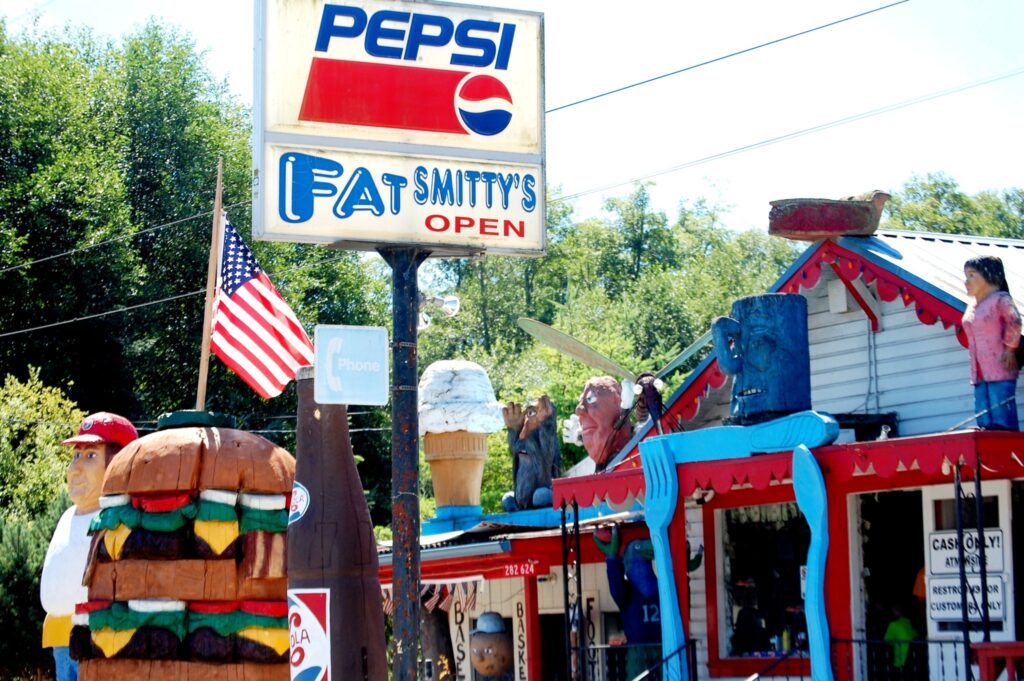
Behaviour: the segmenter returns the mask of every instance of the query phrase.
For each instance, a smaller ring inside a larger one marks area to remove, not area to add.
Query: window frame
[[[773,484],[763,490],[756,490],[749,486],[732,490],[727,494],[718,495],[703,505],[703,521],[706,575],[706,602],[708,630],[708,668],[711,677],[746,677],[761,671],[778,660],[779,656],[749,658],[724,656],[724,629],[721,625],[723,614],[725,586],[722,582],[724,552],[722,548],[723,534],[722,510],[796,501],[792,485],[787,482]],[[778,675],[797,675],[810,676],[810,664],[807,658],[785,660],[773,670]]]

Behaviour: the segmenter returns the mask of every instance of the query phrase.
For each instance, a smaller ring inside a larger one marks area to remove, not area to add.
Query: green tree
[[[12,680],[54,678],[52,649],[40,647],[44,614],[40,602],[39,588],[43,563],[50,538],[62,513],[71,504],[65,492],[49,499],[42,513],[30,519],[16,519],[0,516],[0,627],[5,633],[0,642],[0,677]]]
[[[669,267],[675,264],[677,253],[676,244],[664,213],[652,211],[649,189],[653,182],[637,183],[629,197],[607,199],[605,209],[615,215],[611,232],[616,238],[613,243],[618,242],[618,253],[609,253],[609,263],[618,260],[622,261],[620,266],[613,268],[615,274],[629,281],[638,279],[642,273],[653,266]],[[609,280],[606,286],[614,297],[624,288],[623,282],[616,280]]]
[[[755,232],[733,233],[719,223],[720,209],[702,200],[682,204],[677,222],[667,226],[663,217],[651,211],[647,185],[639,185],[627,196],[607,202],[617,217],[608,221],[589,219],[572,224],[567,213],[560,216],[547,255],[536,261],[541,294],[534,299],[548,301],[545,320],[635,373],[658,370],[709,328],[712,317],[728,313],[735,298],[765,291],[797,255],[792,243]],[[585,380],[601,372],[523,336],[513,323],[524,303],[516,262],[494,258],[482,263],[459,261],[448,269],[453,290],[464,302],[459,317],[439,320],[422,334],[424,365],[435,359],[458,357],[475,361],[487,369],[500,401],[521,401],[549,394],[561,419],[571,416]],[[511,487],[508,455],[500,445],[485,469],[485,498],[493,502]],[[482,290],[476,278],[486,272],[488,315],[503,309],[505,333],[482,334],[480,318]],[[567,468],[584,455],[582,448],[563,446],[563,462]],[[669,379],[671,391],[686,375],[684,370]],[[683,369],[692,368],[703,357],[697,356]]]
[[[41,627],[43,618],[39,595],[39,583],[45,552],[59,517],[71,504],[66,492],[65,470],[70,460],[70,448],[61,446],[61,441],[73,434],[84,415],[60,389],[42,384],[39,369],[31,368],[26,382],[7,375],[0,390],[0,544],[0,628],[6,633],[0,642],[0,677],[7,679],[34,678],[37,671],[52,674],[52,656],[49,650],[40,648]]]
[[[206,282],[217,159],[224,159],[224,200],[229,216],[309,332],[315,323],[379,324],[386,320],[388,300],[382,269],[373,259],[308,245],[253,243],[250,237],[250,115],[210,73],[189,35],[151,22],[115,45],[82,33],[8,35],[0,26],[0,235],[4,240],[0,270],[70,251],[74,254],[0,272],[0,333],[53,324],[35,331],[8,336],[0,346],[0,375],[10,373],[26,381],[28,365],[40,366],[40,380],[49,385],[67,385],[71,397],[89,411],[112,410],[139,422],[152,421],[162,412],[194,406],[204,303],[201,292]],[[294,422],[296,404],[294,387],[275,400],[263,401],[214,357],[207,390],[207,407],[240,416],[242,426],[294,449]],[[390,510],[389,495],[382,492],[388,442],[377,430],[387,413],[366,409],[353,423],[353,442],[367,462],[363,472],[382,523]],[[60,322],[138,305],[138,309],[64,324]]]
[[[984,191],[972,196],[962,191],[956,181],[943,173],[929,173],[923,178],[915,175],[886,205],[887,218],[883,226],[887,228],[955,234],[967,234],[1020,239],[1024,237],[1024,189],[1014,188],[998,191]]]
[[[1,260],[7,267],[96,243],[131,230],[119,159],[111,141],[118,135],[109,117],[108,94],[113,89],[108,50],[86,34],[73,34],[62,40],[50,37],[12,39],[0,35],[0,231],[6,240]],[[6,330],[37,326],[104,311],[129,300],[133,292],[132,278],[139,264],[126,244],[117,241],[105,247],[1,274],[0,327]],[[83,320],[75,330],[64,327],[12,337],[0,345],[0,371],[18,370],[22,378],[29,363],[42,368],[45,382],[57,385],[73,374],[81,380],[72,387],[76,399],[89,393],[110,404],[131,399],[124,377],[124,344],[106,318]]]
[[[72,403],[61,389],[45,385],[40,379],[40,370],[31,367],[28,379],[23,382],[8,374],[0,390],[0,510],[0,514],[16,522],[39,515],[51,500],[61,495],[65,488],[65,469],[70,461],[70,451],[60,443],[74,433],[85,414]]]

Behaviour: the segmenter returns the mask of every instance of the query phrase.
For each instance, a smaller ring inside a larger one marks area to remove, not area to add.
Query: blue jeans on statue
[[[986,412],[977,416],[976,420],[979,427],[992,430],[1006,430],[1015,431],[1019,430],[1017,407],[1015,398],[1016,386],[1016,380],[1004,380],[1006,381],[980,382],[974,386],[975,406],[975,412]]]
[[[68,646],[53,647],[53,652],[56,669],[56,681],[77,681],[78,677],[78,662],[70,658]]]

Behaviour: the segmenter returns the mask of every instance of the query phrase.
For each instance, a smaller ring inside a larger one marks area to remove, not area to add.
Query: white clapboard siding
[[[697,640],[697,669],[699,678],[708,678],[708,635],[706,575],[704,561],[700,567],[689,574],[690,600],[690,621],[687,636]],[[696,504],[691,497],[685,501],[686,535],[693,552],[703,545],[703,513],[701,507]]]
[[[809,330],[811,358],[812,403],[815,409],[834,413],[855,412],[896,412],[899,420],[899,434],[905,436],[941,432],[968,418],[973,412],[973,394],[968,379],[968,354],[956,339],[953,329],[944,328],[941,323],[926,325],[918,319],[913,305],[905,307],[900,299],[881,303],[881,330],[874,335],[874,372],[877,382],[869,394],[869,328],[862,311],[834,314],[829,312],[825,282],[836,277],[833,272],[825,271],[818,286],[804,293],[809,303]]]
[[[549,614],[564,611],[564,597],[562,571],[561,564],[552,567],[548,577],[542,582],[538,580],[538,609],[541,614]],[[611,597],[604,563],[583,564],[582,569],[582,587],[585,592],[594,592],[600,595],[600,608],[602,612],[617,612],[618,608]],[[581,542],[593,541],[592,535],[588,533],[580,537]],[[507,580],[519,582],[518,588],[521,594],[522,586],[521,580]]]

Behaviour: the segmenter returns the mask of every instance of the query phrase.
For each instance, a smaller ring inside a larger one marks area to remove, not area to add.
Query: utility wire
[[[0,333],[0,338],[3,338],[78,322],[102,317],[160,304],[205,293],[205,288],[197,290],[179,294],[157,300],[124,307],[62,321],[6,332]],[[298,270],[335,261],[345,257],[344,253],[332,257],[301,265],[270,274],[276,278]]]
[[[679,69],[607,91],[549,109],[544,113],[551,113],[647,84],[750,52],[859,18],[908,2],[910,0],[899,0],[895,2],[795,33]],[[137,236],[190,220],[212,215],[212,210],[168,223],[152,227],[130,234],[112,238],[101,242],[10,267],[0,269],[0,274],[15,270],[26,268],[39,263],[63,257],[103,245]],[[225,210],[249,203],[240,202],[224,207]]]
[[[38,13],[44,8],[56,2],[56,0],[45,0],[34,7],[11,19],[9,21],[13,24],[30,15]]]
[[[647,84],[721,61],[766,47],[859,18],[908,2],[910,0],[898,0],[898,1],[808,29],[714,58],[666,73],[652,77],[549,109],[544,113],[551,113]]]
[[[878,115],[943,97],[1024,74],[1024,67],[1011,72],[924,95],[799,130],[731,149],[656,171],[631,179],[613,183],[563,196],[552,198],[548,203],[555,203],[573,199],[590,194],[616,188],[643,180],[671,173],[705,163],[803,136]]]
[[[133,238],[144,234],[186,222],[195,219],[212,216],[212,210],[140,230],[136,232],[114,237],[89,245],[69,250],[65,252],[43,257],[39,259],[0,269],[0,274],[29,267],[39,263],[60,258],[101,246],[120,241]],[[232,209],[244,205],[252,205],[247,201],[224,206],[223,210]]]
[[[151,301],[94,314],[81,316],[68,320],[61,321],[15,331],[0,333],[0,338],[2,338],[34,331],[47,329],[68,324],[102,317],[163,303],[204,293],[205,289],[199,290],[167,297],[156,301]]]
[[[613,183],[563,196],[552,198],[548,203],[556,203],[570,200],[586,195],[634,183],[638,181],[667,174],[708,162],[781,142],[896,110],[961,92],[977,87],[1024,74],[1024,67],[1005,74],[957,86],[821,124],[707,156],[627,180]],[[16,335],[122,312],[199,294],[204,291],[200,290],[145,303],[63,321],[4,333],[0,333],[0,338]],[[298,269],[336,260],[343,256],[334,257],[275,273],[276,277]]]

